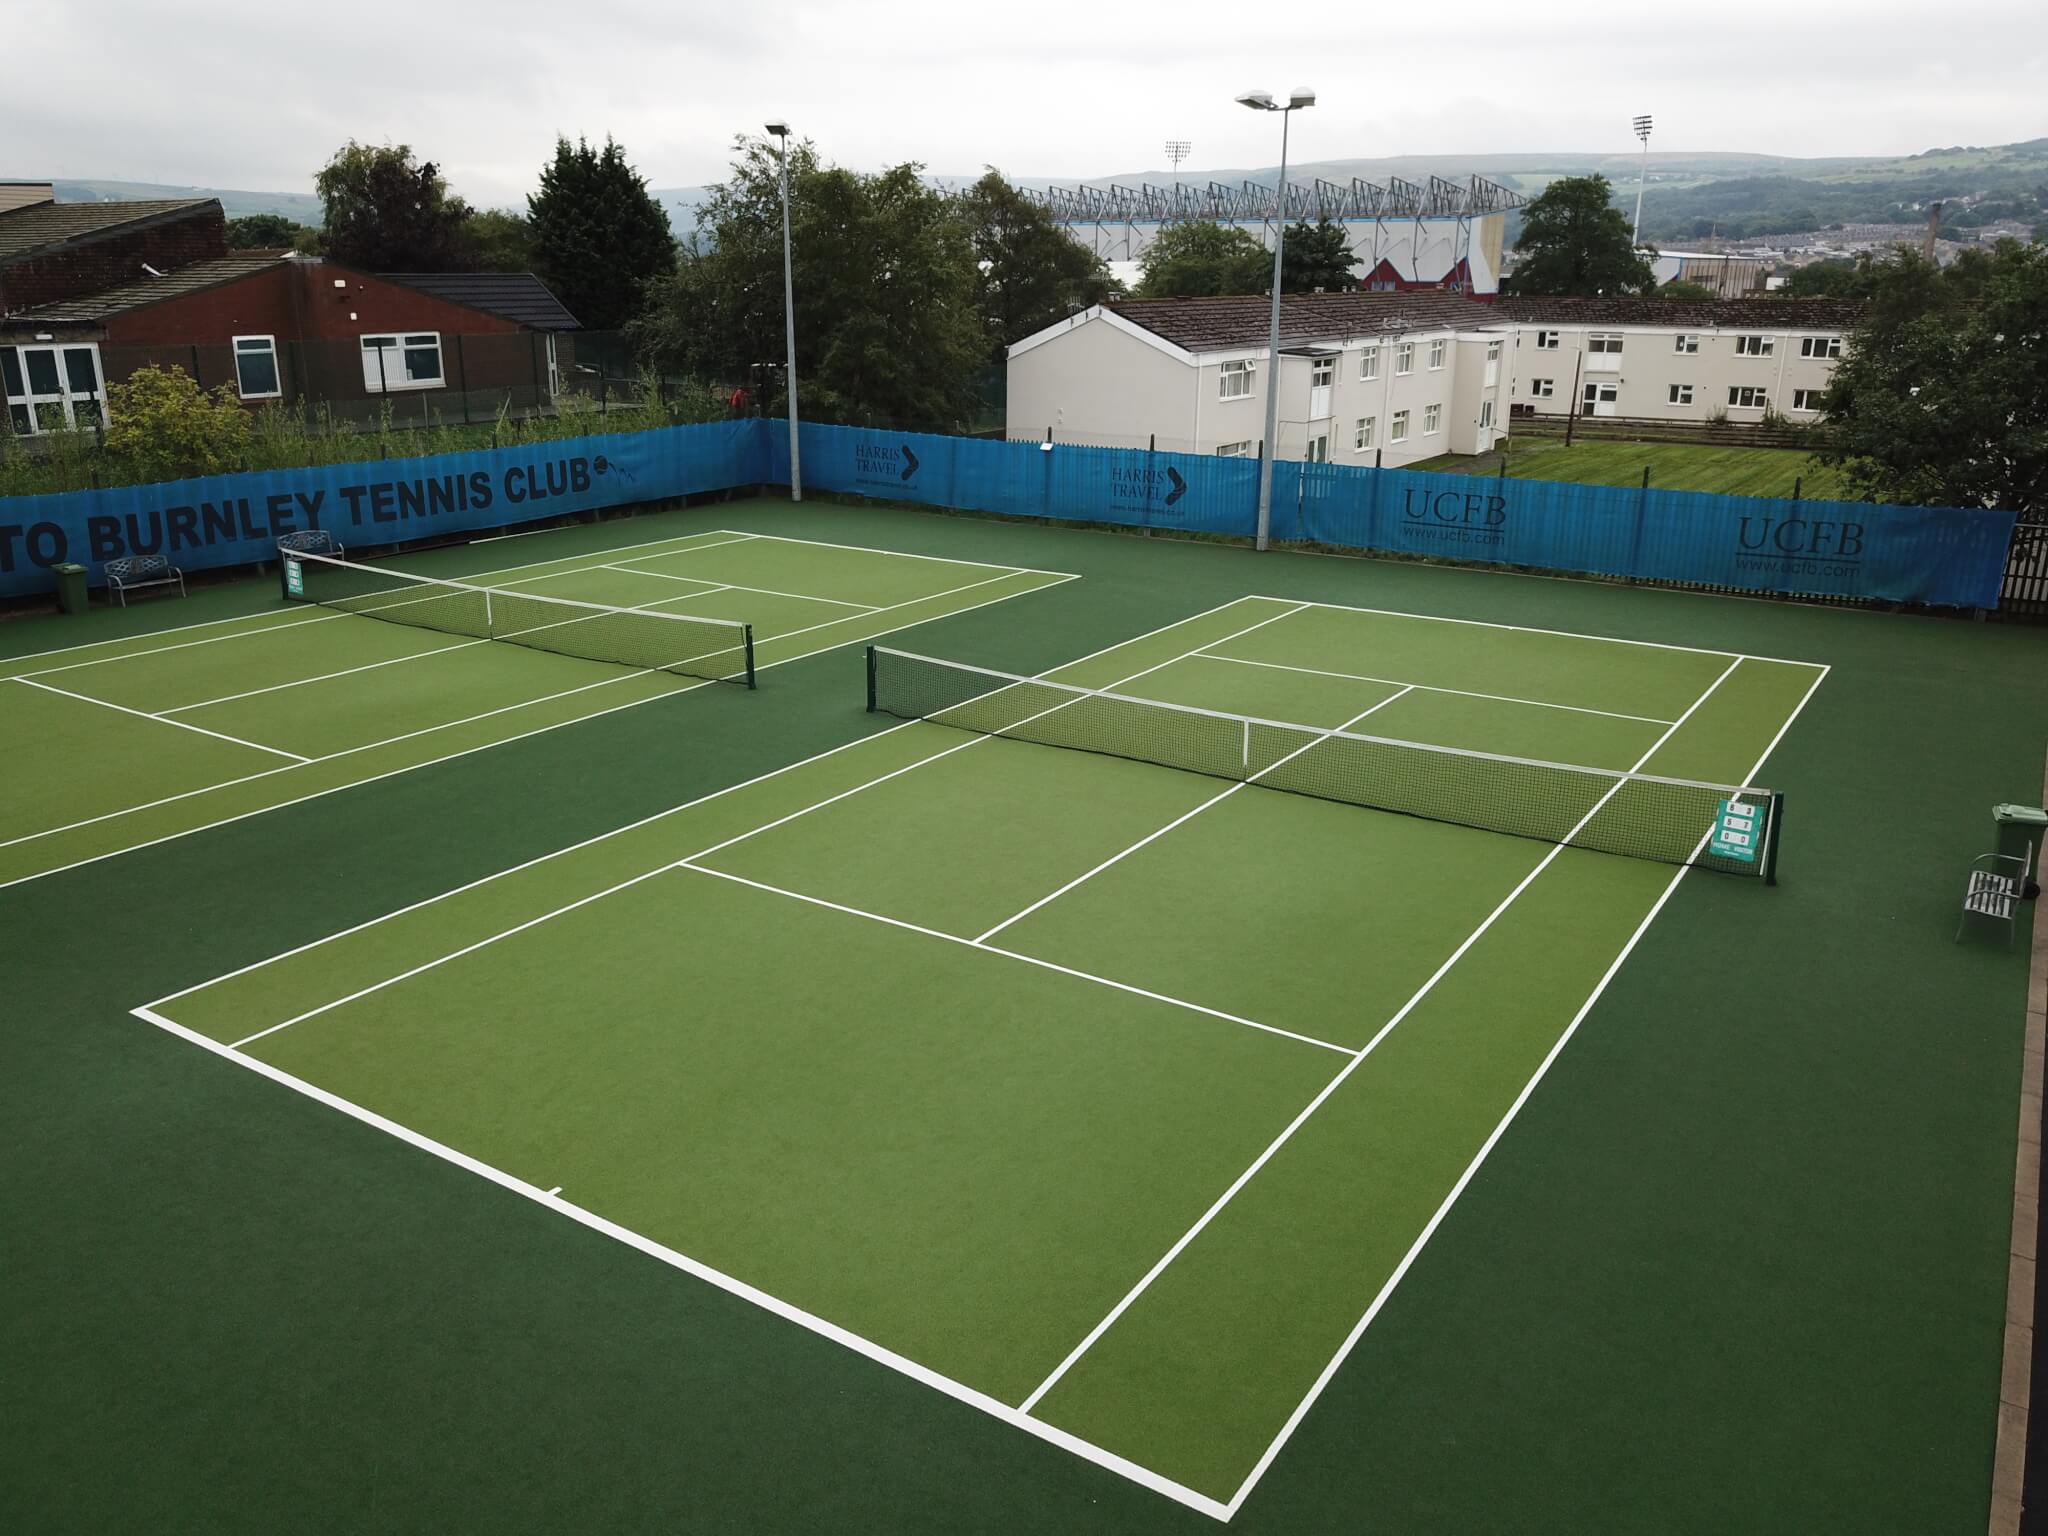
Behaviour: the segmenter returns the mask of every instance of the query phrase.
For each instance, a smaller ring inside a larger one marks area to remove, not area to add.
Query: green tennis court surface
[[[1624,805],[1612,791],[1568,802],[1569,833],[1505,836],[1539,793],[1509,758],[1731,787],[1752,785],[1828,671],[1819,663],[1253,596],[1238,599],[1044,674],[1076,688],[1315,728],[1284,756],[1311,770],[1348,733],[1481,752],[1497,779],[1459,780],[1471,825],[1384,810],[1161,765],[1161,734],[1218,718],[1071,695],[1036,709],[1074,723],[1068,746],[914,720],[156,1001],[137,1013],[1181,1503],[1226,1519],[1247,1497],[1686,871],[1572,845]],[[1710,836],[1713,814],[1684,812],[1665,843],[1681,862]],[[1405,769],[1424,787],[1462,759],[1415,750]],[[1776,899],[1760,881],[1727,881],[1743,901]],[[842,684],[851,708],[862,683],[849,655]]]
[[[655,669],[628,648],[613,665],[598,644],[572,656],[534,647],[605,628],[553,618],[589,612],[551,603],[518,645],[436,630],[430,609],[388,603],[380,616],[296,604],[249,616],[0,661],[11,728],[36,750],[11,756],[0,778],[0,885],[708,685],[704,678]],[[762,668],[1067,581],[1065,574],[715,529],[464,576],[507,592],[670,616],[688,633],[687,617],[750,625]]]

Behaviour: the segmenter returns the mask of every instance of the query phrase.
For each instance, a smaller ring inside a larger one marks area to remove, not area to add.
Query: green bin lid
[[[83,574],[87,567],[76,563],[61,563],[51,567],[54,573],[61,574]]]
[[[2013,804],[2000,804],[1993,807],[1994,822],[2032,825],[2048,825],[2048,810],[2038,807]]]

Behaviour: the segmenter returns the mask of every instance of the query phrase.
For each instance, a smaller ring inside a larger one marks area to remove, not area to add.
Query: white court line
[[[1169,1249],[1071,1351],[1019,1406],[1028,1414],[1202,1232],[1335,1091],[1420,1004],[1490,928],[1557,859],[1573,837],[1599,813],[1626,780],[1618,780],[1559,842],[1555,843],[1394,1014]],[[1637,773],[1738,667],[1744,658],[1737,657],[1638,760],[1629,773]]]
[[[1268,773],[1331,738],[1327,733],[1305,743],[1248,778],[1232,785],[1043,897],[978,936],[976,943],[984,943],[998,933],[1056,900],[1208,809],[1258,781]],[[1411,691],[1412,684],[1382,699],[1337,727],[1332,734],[1348,730],[1362,720]]]
[[[529,1183],[260,1060],[238,1052],[144,1007],[131,1010],[134,1016],[352,1118],[493,1183],[945,1395],[1029,1435],[1218,1521],[1229,1519],[1224,1504],[1059,1428],[1028,1418],[1006,1404],[833,1323]]]
[[[1043,575],[1066,575],[1075,574],[1038,568],[1007,566],[989,562],[934,556],[920,553],[863,546],[792,536],[755,533],[752,537],[770,541],[794,543],[904,559],[913,559],[968,566],[984,569]],[[1293,601],[1293,599],[1277,599],[1281,601]]]
[[[678,687],[580,715],[574,720],[556,722],[432,758],[269,805],[257,807],[209,822],[99,853],[61,865],[0,881],[0,890],[89,865],[130,852],[148,848],[276,810],[284,809],[419,769],[434,766],[551,731],[575,725],[613,713],[711,685],[708,680],[693,680]],[[73,831],[102,822],[158,808],[164,805],[225,789],[260,778],[291,771],[295,764],[223,781],[73,822],[0,841],[0,849]],[[348,748],[313,761],[324,762],[459,725],[472,723],[476,720],[560,698],[564,694],[555,694],[453,722],[449,722],[363,746]],[[953,617],[1080,578],[1070,574],[1025,591],[1002,593],[923,619],[912,620],[909,627]],[[899,626],[861,635],[759,665],[756,671],[767,671],[774,667],[820,655],[845,645],[882,638],[904,627]],[[1246,600],[1239,598],[1102,649],[1062,666],[1071,666],[1157,633],[1194,620]],[[869,615],[850,615],[842,618],[771,637],[780,641],[816,629],[854,622]],[[603,682],[608,683],[646,674],[632,672]],[[1036,571],[1020,570],[1010,574],[1033,575],[1058,574]],[[329,614],[322,618],[350,617],[345,614]],[[973,582],[970,587],[990,584]],[[580,687],[569,692],[586,691]],[[954,591],[970,590],[965,586]],[[921,602],[933,599],[911,600]]]
[[[474,582],[480,578],[545,566],[562,565],[572,561],[605,562],[629,551],[654,549],[666,545],[683,545],[685,549],[715,548],[748,540],[756,536],[734,530],[705,530],[694,534],[669,536],[664,538],[487,569],[467,576],[438,579]],[[687,541],[706,539],[714,542],[692,544]],[[578,569],[591,569],[590,565]]]
[[[1620,637],[1534,627],[1311,600],[1309,606],[1329,610],[1452,624],[1672,651],[1690,654],[1773,662],[1796,666],[1826,668],[1827,664],[1807,661]]]
[[[559,524],[553,527],[543,527],[511,533],[490,535],[465,541],[464,547],[490,542],[498,542],[510,539],[533,536],[544,533],[565,531],[568,527],[577,525]]]
[[[157,1008],[187,995],[303,953],[558,858],[562,858],[613,838],[620,838],[673,815],[782,776],[882,737],[913,728],[919,721],[904,721],[748,779],[661,810],[641,819],[491,873],[410,904],[152,1000],[146,1007]],[[1235,599],[1092,652],[1048,670],[1063,671],[1165,632],[1210,617],[1244,600]],[[709,849],[688,856],[705,857]]]
[[[772,589],[740,583],[705,583],[699,579],[670,573],[647,571],[627,565],[610,565],[602,568],[659,579],[692,583],[715,590],[734,590],[765,595],[770,595],[872,612],[877,611],[880,606],[826,597],[814,594]],[[685,598],[702,594],[686,594]]]
[[[154,714],[63,689],[25,677],[11,679],[22,685],[60,696],[209,737],[232,744],[289,759],[298,764],[304,765],[315,760],[282,749],[232,736],[158,714]]]
[[[1349,1056],[1352,1048],[1095,974],[1061,965],[1037,956],[992,945],[952,933],[774,885],[685,859],[670,867],[709,875],[767,893],[991,954],[1241,1026]]]
[[[125,652],[119,654],[60,665],[16,675],[25,679],[157,656],[185,649],[240,639],[260,637],[274,633],[347,618],[350,614],[332,611],[322,611],[310,616],[218,636]],[[246,617],[262,617],[266,615],[251,615]],[[101,645],[114,642],[95,642]]]
[[[285,690],[412,661],[431,656],[491,643],[488,639],[469,639],[429,648],[405,655],[267,686],[172,708],[161,712],[168,716],[269,693]]]
[[[1661,725],[1672,724],[1668,718],[1650,717],[1558,703],[1409,682],[1403,680],[1229,656],[1205,649],[1194,653],[1196,658],[1334,678],[1400,686],[1412,690],[1461,696]]]
[[[1230,1499],[1227,1514],[1234,1515],[1280,1452],[1349,1355],[1507,1129],[1691,869],[1691,865],[1680,866],[1576,1013],[1469,1163],[1348,1335]],[[1825,665],[1748,772],[1745,782],[1758,776],[1831,669]],[[1694,847],[1694,859],[1713,833],[1710,827]]]

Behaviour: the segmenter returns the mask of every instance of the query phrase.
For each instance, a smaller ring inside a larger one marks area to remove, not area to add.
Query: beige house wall
[[[1609,414],[1633,418],[1703,423],[1723,414],[1731,422],[1761,422],[1763,407],[1730,404],[1731,388],[1761,388],[1777,413],[1794,421],[1818,420],[1817,410],[1795,408],[1795,390],[1824,390],[1835,366],[1833,360],[1801,357],[1803,339],[1840,339],[1841,333],[1808,329],[1732,327],[1685,331],[1676,327],[1543,325],[1525,322],[1517,327],[1514,403],[1550,417],[1570,414],[1588,383],[1614,384],[1618,398]],[[1591,335],[1621,335],[1620,358],[1588,350]],[[1739,336],[1766,336],[1772,347],[1768,357],[1737,352]],[[1537,380],[1552,380],[1554,393],[1547,398],[1536,395]],[[1672,386],[1690,386],[1691,400],[1672,401]],[[1556,349],[1538,348],[1537,340],[1545,332],[1557,337]],[[1680,336],[1696,339],[1697,352],[1678,351]]]

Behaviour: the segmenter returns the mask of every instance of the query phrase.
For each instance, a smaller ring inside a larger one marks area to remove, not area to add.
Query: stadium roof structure
[[[1276,188],[1247,180],[1235,187],[1212,181],[1204,186],[1186,182],[1062,186],[1048,186],[1042,193],[1021,189],[1063,223],[1178,221],[1245,222],[1269,218],[1276,204]],[[1288,182],[1285,190],[1284,217],[1289,220],[1432,219],[1477,217],[1522,207],[1526,200],[1508,188],[1475,175],[1461,183],[1432,175],[1425,184],[1392,177],[1383,185],[1355,178],[1348,185],[1318,178],[1311,183]]]

